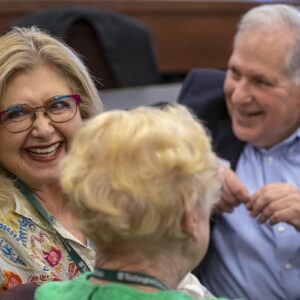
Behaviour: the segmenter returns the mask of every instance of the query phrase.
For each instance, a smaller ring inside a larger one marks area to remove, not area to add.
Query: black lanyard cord
[[[163,291],[168,289],[164,284],[154,277],[145,274],[134,272],[121,271],[104,269],[102,268],[95,268],[95,271],[89,275],[88,274],[88,278],[93,277],[113,282],[135,284],[153,287]]]

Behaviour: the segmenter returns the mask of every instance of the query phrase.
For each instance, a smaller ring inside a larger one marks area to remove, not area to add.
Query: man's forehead
[[[273,30],[253,29],[242,32],[237,36],[234,44],[233,51],[242,51],[249,54],[255,55],[256,58],[261,58],[269,60],[276,57],[277,60],[286,58],[290,49],[295,45],[295,33],[287,28],[278,28]]]
[[[269,41],[265,42],[261,39],[257,37],[251,37],[239,39],[235,45],[231,56],[228,63],[228,67],[231,68],[233,67],[240,71],[258,74],[263,75],[271,75],[272,73],[279,74],[283,74],[287,55],[288,54],[287,47],[281,46],[278,47]]]

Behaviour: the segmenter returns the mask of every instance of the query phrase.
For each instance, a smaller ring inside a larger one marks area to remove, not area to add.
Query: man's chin
[[[233,126],[233,130],[234,134],[239,140],[250,143],[250,141],[252,141],[254,137],[254,135],[251,129],[242,127],[240,126]]]
[[[234,133],[237,138],[241,141],[245,142],[255,147],[260,148],[270,149],[273,145],[269,145],[267,139],[258,138],[260,137],[258,136],[253,134],[253,132],[242,131],[234,130]]]

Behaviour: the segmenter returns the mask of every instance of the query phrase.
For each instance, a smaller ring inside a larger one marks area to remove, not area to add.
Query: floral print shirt
[[[9,201],[1,199],[1,192],[0,195],[0,292],[22,283],[33,283],[40,284],[46,281],[59,281],[71,279],[80,274],[79,270],[69,256],[67,252],[61,243],[57,235],[50,226],[21,194],[16,189],[12,191],[12,199]],[[55,229],[66,239],[92,270],[95,260],[95,254],[94,250],[86,246],[79,241],[59,223],[55,220]]]

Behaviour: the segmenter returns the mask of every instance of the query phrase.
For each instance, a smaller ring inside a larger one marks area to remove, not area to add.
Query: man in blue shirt
[[[224,167],[221,172],[223,176],[223,195],[217,207],[210,249],[204,263],[197,272],[202,283],[216,296],[225,296],[232,299],[271,300],[293,300],[300,299],[300,148],[300,13],[295,9],[286,5],[264,5],[250,10],[242,19],[235,37],[233,51],[229,61],[224,86],[226,105],[234,135],[228,139],[238,139],[243,146],[238,158],[235,173],[229,169]],[[224,136],[218,141],[214,141],[220,149],[228,142]],[[212,136],[217,136],[215,123],[211,128]]]

